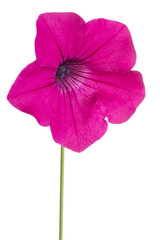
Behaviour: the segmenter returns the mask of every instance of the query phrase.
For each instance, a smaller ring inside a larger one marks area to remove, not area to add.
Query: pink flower
[[[137,71],[131,71],[136,61],[136,54],[129,30],[125,25],[119,22],[102,19],[95,19],[85,23],[81,17],[74,13],[46,13],[40,15],[37,21],[37,35],[35,41],[36,60],[23,69],[12,86],[7,97],[9,101],[13,106],[26,113],[33,115],[41,126],[50,126],[53,138],[58,143],[65,147],[77,152],[81,152],[103,136],[107,129],[108,124],[104,117],[107,117],[110,123],[122,123],[128,120],[145,97],[145,90],[141,73]]]

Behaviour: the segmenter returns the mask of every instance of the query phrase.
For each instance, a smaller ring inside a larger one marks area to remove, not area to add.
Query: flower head
[[[136,55],[131,36],[127,27],[122,23],[101,18],[92,20],[86,23],[81,17],[74,13],[44,13],[39,16],[37,22],[37,35],[35,41],[36,60],[23,69],[12,86],[7,97],[9,101],[13,106],[26,113],[33,115],[41,126],[50,126],[53,138],[58,143],[65,147],[77,152],[81,152],[105,134],[108,125],[105,117],[112,123],[121,123],[127,121],[135,111],[137,107],[142,101],[145,96],[145,90],[141,73],[137,71],[131,71],[136,61]]]

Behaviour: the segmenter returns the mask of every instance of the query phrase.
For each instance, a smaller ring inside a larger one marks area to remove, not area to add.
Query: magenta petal
[[[51,130],[54,141],[65,147],[77,152],[81,152],[85,149],[103,136],[107,129],[108,124],[104,119],[104,115],[101,110],[100,106],[96,100],[93,95],[89,95],[83,88],[75,88],[72,84],[72,86],[65,83],[62,96],[58,107],[59,111],[53,114],[53,117],[51,123]]]
[[[133,114],[140,103],[141,103],[145,96],[145,88],[143,83],[143,79],[141,73],[137,71],[131,71],[123,73],[102,73],[94,72],[86,74],[86,81],[89,86],[97,90],[97,99],[99,99],[101,103],[103,113],[108,117],[109,122],[114,123],[122,123],[128,120]]]
[[[119,22],[103,19],[96,19],[88,22],[87,25],[88,30],[84,41],[82,45],[81,51],[78,55],[78,58],[80,58],[82,63],[86,64],[89,67],[101,71],[114,72],[131,70],[134,65],[136,61],[136,53],[133,44],[131,36],[127,26]]]
[[[123,73],[119,73],[108,77],[113,80],[112,81],[113,85],[117,86],[115,87],[109,87],[108,90],[112,89],[112,90],[109,95],[109,91],[107,96],[103,97],[103,101],[107,117],[108,117],[109,122],[114,123],[122,123],[128,120],[133,114],[138,106],[143,100],[145,96],[145,90],[141,73],[137,71],[131,71],[129,72]]]
[[[45,13],[40,15],[37,21],[37,34],[35,42],[35,48],[37,60],[37,64],[44,66],[51,66],[57,68],[60,63],[68,59],[72,59],[76,57],[77,50],[79,52],[78,45],[80,48],[81,39],[84,35],[87,29],[86,24],[82,18],[76,14],[68,12],[69,13],[58,13]]]
[[[107,83],[102,83],[103,87],[102,95],[101,93],[101,89],[99,93],[104,110],[109,122],[114,123],[122,123],[126,121],[132,116],[136,109],[143,100],[145,96],[145,89],[142,76],[140,72],[136,71],[130,71],[130,72],[114,74],[107,74],[107,75],[100,78],[98,79]]]
[[[57,87],[56,86],[54,77],[54,73],[52,70],[40,67],[34,62],[23,69],[12,86],[9,92],[7,97],[9,102],[15,107],[20,110],[26,113],[33,115],[41,125],[46,126],[50,125],[50,120],[52,116],[52,113],[57,105],[58,97]]]

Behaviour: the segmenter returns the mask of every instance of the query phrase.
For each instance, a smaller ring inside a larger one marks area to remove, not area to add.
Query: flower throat
[[[60,64],[58,69],[56,73],[56,79],[61,80],[67,75],[70,73],[70,69],[66,67],[66,65],[64,62]]]

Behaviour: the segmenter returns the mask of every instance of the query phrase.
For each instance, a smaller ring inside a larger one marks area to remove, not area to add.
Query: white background
[[[21,70],[29,63],[35,59],[34,46],[34,40],[36,32],[35,22],[39,14],[45,12],[64,11],[72,11],[77,13],[87,21],[91,19],[101,17],[119,21],[125,23],[130,29],[138,56],[136,65],[134,69],[141,71],[145,82],[147,96],[131,119],[124,124],[116,125],[109,124],[108,130],[104,137],[80,154],[66,149],[65,156],[65,180],[64,203],[64,240],[98,240],[102,239],[111,240],[160,240],[160,154],[159,150],[160,128],[160,21],[158,1],[126,0],[94,1],[84,0],[78,1],[74,0],[44,0],[34,1],[11,0],[2,2],[0,8],[0,123],[0,240],[58,240],[59,210],[59,190],[60,146],[53,141],[49,128],[41,127],[32,116],[23,113],[12,107],[6,100],[6,96],[11,85]]]

